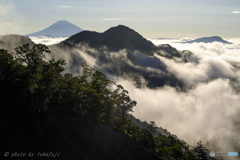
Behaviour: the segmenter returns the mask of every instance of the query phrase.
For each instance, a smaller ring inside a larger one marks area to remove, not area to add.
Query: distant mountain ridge
[[[211,37],[207,37],[199,38],[194,40],[183,42],[179,42],[182,43],[201,43],[199,42],[206,43],[219,42],[227,44],[233,44],[229,42],[222,39],[221,37],[217,36],[213,36]]]
[[[83,31],[84,30],[75,25],[65,20],[61,20],[59,21],[58,21],[49,27],[41,31],[29,34],[26,34],[26,36],[39,36],[56,37],[69,37],[79,32]]]

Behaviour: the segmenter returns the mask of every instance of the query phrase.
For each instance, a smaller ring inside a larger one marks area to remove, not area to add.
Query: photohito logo
[[[211,157],[218,156],[238,156],[238,152],[217,152],[211,151],[210,154]]]

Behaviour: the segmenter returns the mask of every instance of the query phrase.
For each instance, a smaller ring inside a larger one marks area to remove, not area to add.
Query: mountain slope
[[[223,40],[221,37],[215,36],[211,37],[205,37],[196,39],[191,41],[181,42],[182,43],[196,43],[194,42],[199,43],[201,42],[206,43],[219,42],[227,44],[232,44],[230,42]]]
[[[169,136],[171,133],[167,131],[168,130],[161,128],[163,127],[158,127],[156,126],[154,127],[155,133],[152,133],[156,136],[160,135],[159,134],[167,136]],[[133,116],[132,123],[136,124],[140,126],[140,128],[145,128],[150,125],[152,124],[150,124],[145,121],[144,122],[134,117]]]
[[[37,157],[37,153],[49,153],[51,152],[60,154],[54,158],[65,160],[78,160],[82,159],[93,160],[127,160],[125,159],[134,160],[146,160],[144,159],[154,160],[159,159],[123,132],[109,127],[106,125],[102,125],[96,124],[93,120],[85,118],[80,118],[69,113],[52,112],[48,112],[48,114],[39,113],[28,115],[30,114],[10,113],[6,113],[1,116],[3,121],[1,121],[2,131],[4,139],[1,141],[4,148],[2,151],[2,155],[6,152],[12,153],[19,152],[27,153],[26,158],[29,152],[35,153],[32,159],[40,159],[44,157]],[[9,123],[2,123],[7,122]]]
[[[155,48],[155,47],[152,42],[149,41],[144,38],[139,34],[133,30],[125,26],[121,25],[120,25],[116,27],[113,27],[103,33],[103,37],[104,36],[106,40],[105,41],[107,47],[108,45],[110,49],[116,49],[118,50],[124,48],[131,50],[138,50],[146,53],[147,52],[152,52]]]
[[[78,33],[62,42],[61,41],[61,45],[65,45],[70,46],[72,47],[77,45],[80,43],[88,43],[90,47],[98,48],[104,45],[109,49],[113,51],[117,51],[124,48],[132,51],[137,50],[138,50],[147,54],[152,54],[152,53],[156,48],[153,43],[149,41],[144,38],[138,33],[131,29],[125,26],[121,25],[118,26],[114,27],[113,27],[102,33],[100,33],[89,31],[85,31]]]
[[[79,32],[83,31],[84,30],[75,25],[65,20],[60,20],[62,21],[58,21],[49,27],[41,31],[29,34],[26,34],[26,36],[39,36],[56,37],[69,37]]]

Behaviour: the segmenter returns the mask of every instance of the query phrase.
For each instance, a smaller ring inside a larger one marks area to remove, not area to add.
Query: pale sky
[[[180,38],[187,37],[196,38],[208,36],[220,36],[223,38],[229,38],[240,37],[240,0],[123,0],[119,1],[113,0],[0,0],[0,35],[5,34],[26,34],[39,31],[48,27],[59,20],[66,20],[76,25],[85,30],[103,32],[111,27],[116,26],[120,24],[128,26],[136,31],[146,38]]]

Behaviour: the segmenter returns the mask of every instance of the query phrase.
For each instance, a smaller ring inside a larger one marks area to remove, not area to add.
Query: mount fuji
[[[29,34],[24,35],[27,36],[32,36],[36,37],[39,36],[56,37],[69,37],[73,35],[82,31],[84,30],[75,25],[65,20],[61,20],[59,21],[58,21],[49,27],[41,31]]]

